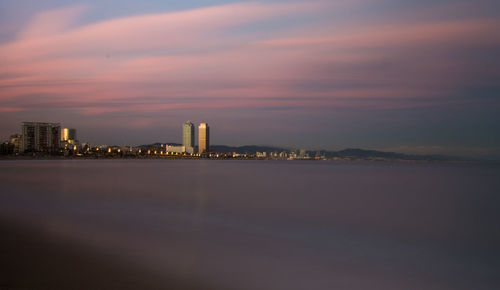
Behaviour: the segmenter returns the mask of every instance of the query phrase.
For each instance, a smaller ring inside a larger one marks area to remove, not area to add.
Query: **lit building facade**
[[[165,148],[166,148],[166,152],[173,153],[186,153],[193,154],[193,147],[180,146],[170,145],[166,145]]]
[[[190,147],[194,147],[195,138],[194,125],[189,121],[187,121],[187,122],[183,124],[183,143],[182,143],[186,148]]]
[[[199,140],[198,144],[199,148],[199,154],[205,153],[209,151],[209,127],[207,123],[201,123],[199,126],[199,134],[198,136]]]
[[[59,150],[60,142],[60,124],[56,123],[27,122],[26,122],[23,122],[22,127],[22,151],[27,152],[45,152],[54,153]]]
[[[166,151],[172,153],[184,153],[185,151],[185,146],[166,145]]]
[[[70,140],[76,140],[76,129],[68,128],[63,128],[61,131],[61,141],[65,141],[71,143]]]

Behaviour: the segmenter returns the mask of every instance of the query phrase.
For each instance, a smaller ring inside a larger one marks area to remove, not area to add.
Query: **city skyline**
[[[12,134],[7,142],[20,148],[15,150],[16,153],[33,152],[50,152],[54,153],[60,149],[68,149],[69,144],[72,149],[75,144],[79,148],[84,143],[86,146],[93,145],[84,140],[81,142],[77,138],[77,129],[61,127],[61,123],[49,122],[41,122],[31,121],[31,122],[21,122],[21,134]],[[175,142],[161,142],[175,150],[180,152],[193,154],[195,147],[199,147],[199,154],[205,153],[209,152],[210,136],[209,131],[209,127],[207,123],[201,123],[198,127],[198,145],[196,144],[194,124],[190,121],[186,121],[182,126],[182,141],[181,146],[168,144],[175,144]],[[121,144],[128,147],[140,145],[138,144]],[[11,140],[17,140],[17,137],[21,139],[20,145],[14,145],[19,142]],[[101,142],[98,146],[107,146]],[[49,147],[55,148],[48,150]]]
[[[217,144],[240,145],[250,144],[332,150],[347,148],[361,148],[410,153],[500,158],[500,94],[497,52],[500,48],[498,2],[490,0],[472,2],[463,0],[413,1],[379,0],[361,1],[223,1],[123,1],[119,7],[111,0],[57,1],[0,0],[0,138],[4,140],[19,132],[19,124],[25,121],[58,122],[69,128],[78,128],[78,138],[93,143],[138,145],[179,139],[179,124],[189,119],[196,123],[205,122],[218,129],[211,135]]]

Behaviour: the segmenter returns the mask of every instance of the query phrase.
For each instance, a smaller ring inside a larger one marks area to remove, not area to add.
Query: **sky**
[[[77,128],[79,140],[95,144],[124,145],[148,144],[154,142],[181,142],[182,124],[189,119],[195,123],[206,122],[211,126],[211,144],[239,145],[252,144],[299,148],[336,150],[350,147],[423,154],[430,153],[500,159],[500,2],[495,0],[444,0],[234,1],[140,1],[0,0],[0,139],[7,139],[10,134],[19,133],[22,121],[58,122],[64,127]]]

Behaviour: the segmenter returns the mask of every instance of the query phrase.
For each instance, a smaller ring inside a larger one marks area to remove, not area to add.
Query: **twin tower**
[[[198,128],[199,131],[198,136],[198,146],[199,148],[198,153],[201,154],[209,152],[209,127],[207,123],[201,123]],[[186,149],[190,147],[194,148],[195,144],[194,139],[195,141],[194,125],[188,120],[183,126],[183,145]]]

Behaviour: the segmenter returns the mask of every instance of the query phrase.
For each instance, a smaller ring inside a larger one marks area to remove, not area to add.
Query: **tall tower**
[[[188,146],[189,147],[194,147],[194,125],[189,121],[188,121],[183,124],[183,147],[184,145],[187,151]]]
[[[199,148],[199,154],[205,153],[209,151],[209,127],[207,123],[201,123],[199,126],[199,140],[198,144]]]

